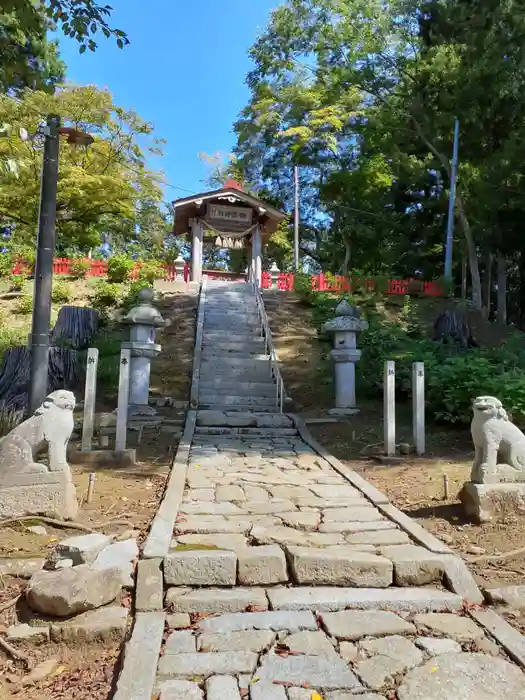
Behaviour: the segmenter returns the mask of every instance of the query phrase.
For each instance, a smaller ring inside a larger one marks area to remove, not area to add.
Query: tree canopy
[[[269,23],[250,51],[255,66],[246,79],[252,95],[236,124],[236,165],[253,188],[270,192],[292,210],[294,164],[300,166],[302,251],[304,259],[335,272],[351,269],[411,276],[418,274],[436,278],[442,275],[453,135],[455,117],[460,118],[461,134],[456,219],[455,275],[460,276],[462,255],[468,257],[473,301],[478,308],[482,304],[480,269],[488,271],[487,254],[503,257],[511,274],[525,281],[525,250],[521,235],[525,168],[520,157],[525,131],[523,86],[525,73],[525,14],[518,0],[289,0],[272,13]],[[525,309],[525,285],[515,300],[521,316]]]
[[[57,252],[85,251],[108,240],[130,243],[146,236],[151,239],[164,237],[165,221],[161,210],[162,196],[162,176],[149,170],[146,164],[146,153],[160,154],[163,142],[153,137],[153,128],[132,110],[125,110],[115,105],[109,92],[89,86],[85,87],[62,87],[53,94],[37,91],[26,90],[19,101],[0,94],[0,122],[9,125],[8,136],[0,140],[0,223],[12,229],[12,241],[21,244],[34,244],[38,216],[42,151],[38,138],[24,141],[18,136],[21,127],[34,134],[48,114],[57,114],[67,124],[94,137],[94,143],[87,147],[69,145],[64,138],[60,145],[59,174],[57,201]]]

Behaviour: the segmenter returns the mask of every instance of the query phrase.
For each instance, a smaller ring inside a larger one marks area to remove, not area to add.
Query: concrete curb
[[[202,348],[203,328],[205,312],[206,294],[208,278],[205,277],[202,283],[200,293],[194,351],[193,360],[192,379],[190,393],[190,407],[196,409],[198,405],[201,360]]]
[[[146,559],[159,558],[164,558],[168,553],[173,533],[173,529],[180,504],[182,500],[185,485],[188,459],[197,419],[197,411],[193,410],[188,412],[184,432],[175,456],[166,488],[162,501],[153,520],[147,539],[143,548],[142,557]]]
[[[132,635],[125,647],[123,665],[118,680],[113,700],[152,700],[156,676],[158,660],[162,643],[166,616],[164,612],[154,612],[136,614]]]
[[[387,496],[378,490],[350,468],[343,464],[314,439],[302,418],[294,414],[288,414],[292,419],[303,441],[328,462],[340,475],[357,489],[388,518],[394,522],[422,546],[434,553],[443,556],[445,578],[451,590],[461,596],[470,604],[482,604],[483,596],[476,583],[464,560],[438,539],[424,528],[389,502]]]
[[[522,635],[501,617],[491,610],[470,610],[469,613],[474,620],[490,633],[490,635],[502,646],[513,661],[523,668],[525,668],[525,637]]]

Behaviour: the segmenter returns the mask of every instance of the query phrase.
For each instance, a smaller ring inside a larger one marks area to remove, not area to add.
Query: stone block
[[[128,610],[120,606],[113,605],[84,613],[62,623],[52,623],[51,628],[51,639],[56,642],[73,642],[81,641],[85,642],[98,641],[122,640],[126,636]]]
[[[393,565],[388,559],[365,552],[361,552],[349,547],[342,546],[323,549],[317,549],[302,547],[288,547],[292,575],[297,583],[307,585],[353,586],[367,588],[384,588],[392,585],[393,571]]]
[[[233,651],[249,651],[260,652],[265,649],[269,648],[275,639],[275,632],[266,630],[244,630],[231,632],[224,634],[204,633],[199,636],[198,641],[198,650],[206,652]]]
[[[511,483],[477,484],[467,481],[460,492],[459,496],[467,516],[475,521],[480,523],[503,520],[507,518],[525,515],[525,483]]]
[[[462,650],[461,645],[457,642],[451,639],[431,637],[418,637],[415,641],[416,645],[432,656],[438,656],[445,653],[456,652],[461,652]]]
[[[323,631],[317,631],[302,631],[294,633],[286,637],[283,643],[292,651],[290,652],[316,656],[323,656],[338,655],[333,644]]]
[[[234,552],[219,550],[210,550],[194,549],[196,550],[177,551],[170,553],[164,560],[164,577],[167,585],[184,586],[234,586],[236,581],[237,557]]]
[[[372,657],[356,663],[356,672],[361,680],[370,688],[378,690],[388,683],[392,683],[396,675],[401,673],[422,663],[423,659],[423,654],[411,641],[398,636],[392,636],[379,639],[369,639],[360,643],[359,647]]]
[[[178,535],[172,544],[171,552],[179,545],[202,545],[223,550],[237,552],[246,548],[247,544],[247,540],[245,536],[241,534],[235,533],[223,534],[225,533],[217,533],[213,534],[196,534]]]
[[[484,637],[483,631],[471,618],[450,614],[430,613],[416,615],[414,620],[418,628],[425,632],[430,632],[436,635],[442,635],[461,643],[468,643]]]
[[[198,653],[184,653],[161,656],[158,665],[158,674],[161,679],[174,676],[183,678],[202,677],[207,677],[214,674],[223,675],[234,675],[242,673],[253,673],[257,664],[258,654],[251,652],[221,652],[209,653],[202,652]]]
[[[403,530],[397,529],[391,529],[376,531],[363,531],[344,535],[345,539],[348,544],[355,545],[368,544],[376,546],[380,546],[404,544],[410,544],[410,540],[407,534]]]
[[[517,610],[525,610],[525,585],[518,585],[514,586],[507,586],[498,588],[488,589],[485,590],[485,594],[488,600],[492,604],[502,604]]]
[[[451,696],[465,700],[476,700],[483,698],[498,700],[502,698],[513,698],[513,700],[525,700],[525,687],[523,674],[521,670],[502,658],[495,658],[482,653],[446,653],[440,655],[438,664],[434,658],[419,667],[409,671],[397,689],[398,700],[450,700]]]
[[[266,545],[268,546],[251,547],[238,551],[238,582],[242,585],[268,585],[285,582],[288,580],[286,560],[283,550],[277,545]]]
[[[322,621],[328,634],[341,640],[354,641],[368,636],[377,637],[405,634],[415,634],[416,629],[413,625],[394,613],[389,611],[372,610],[368,611],[354,610],[344,610],[339,612],[322,614]]]
[[[159,700],[203,700],[203,693],[198,684],[191,681],[179,680],[170,680],[161,684],[160,689],[160,695]]]
[[[177,588],[168,589],[165,598],[165,603],[174,612],[194,613],[199,612],[222,613],[241,612],[252,606],[265,610],[269,607],[264,589],[254,588],[237,588],[230,589],[219,589],[207,588],[191,590],[181,590]]]
[[[262,662],[257,672],[261,682],[265,681],[287,683],[294,685],[307,685],[322,688],[327,690],[341,688],[352,690],[357,690],[362,687],[356,677],[343,660],[337,656],[326,657],[306,655],[282,657],[275,655],[270,655],[263,658]]]
[[[137,580],[135,600],[135,609],[139,612],[151,612],[163,609],[163,584],[162,559],[158,558],[148,560],[144,559],[138,562],[137,569]]]
[[[35,574],[30,581],[26,595],[28,604],[34,611],[58,617],[64,617],[100,607],[113,601],[122,589],[121,572],[117,567],[100,570],[94,569],[91,565],[85,564],[52,572],[41,571]]]
[[[402,588],[392,587],[384,589],[373,589],[322,587],[301,587],[292,589],[284,588],[266,589],[272,610],[288,610],[292,611],[309,610],[324,612],[343,610],[349,608],[364,610],[397,610],[401,612],[456,611],[462,608],[463,600],[461,596],[437,589],[427,588]]]
[[[166,617],[166,621],[169,629],[178,629],[189,628],[191,623],[190,615],[186,613],[176,613],[172,614],[168,614]]]
[[[104,569],[118,567],[121,572],[122,585],[125,587],[133,587],[134,583],[133,575],[134,563],[139,558],[139,551],[137,541],[134,537],[126,540],[114,543],[105,548],[101,551],[93,562],[93,567],[97,569]]]
[[[31,578],[33,574],[43,569],[46,562],[45,558],[37,559],[27,559],[9,558],[1,559],[0,557],[0,576],[6,575],[26,579]]]
[[[205,618],[199,621],[199,628],[202,633],[227,634],[238,631],[249,630],[266,630],[294,632],[305,630],[317,630],[317,621],[310,611],[293,612],[283,611],[269,611],[267,612],[255,612],[231,614],[218,617]]]
[[[179,630],[170,633],[164,647],[164,654],[193,653],[196,651],[196,639],[192,630]]]
[[[381,547],[381,554],[392,561],[394,565],[394,581],[397,586],[422,586],[441,581],[444,571],[444,563],[441,557],[420,546],[408,544]]]
[[[136,465],[136,449],[127,449],[116,451],[104,449],[105,450],[78,451],[71,449],[68,453],[68,458],[71,464],[75,464],[89,466],[96,468],[124,468]]]
[[[259,681],[250,685],[250,700],[287,700],[288,696],[284,687],[269,682]]]
[[[110,537],[100,533],[89,534],[71,537],[59,542],[55,549],[55,552],[58,558],[69,559],[73,560],[73,565],[88,564],[93,563],[101,551],[110,545],[112,541]]]
[[[255,542],[260,545],[267,544],[280,544],[286,546],[322,547],[340,544],[343,540],[341,535],[337,533],[333,534],[328,533],[300,531],[283,526],[265,527],[255,524],[250,533]]]
[[[51,472],[22,474],[8,478],[3,478],[0,482],[0,518],[11,518],[24,516],[28,513],[45,513],[61,519],[75,519],[78,514],[78,504],[75,487],[71,480],[70,472]]]
[[[241,700],[237,679],[231,676],[213,676],[207,679],[206,684],[206,696],[207,700]]]
[[[362,506],[343,508],[329,508],[324,511],[324,521],[327,522],[331,521],[342,522],[352,521],[367,522],[379,520],[384,520],[384,516],[375,508],[371,506],[366,506]]]

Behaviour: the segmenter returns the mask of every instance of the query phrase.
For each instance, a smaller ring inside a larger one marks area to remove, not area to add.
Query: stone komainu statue
[[[471,432],[475,450],[475,457],[470,480],[475,483],[525,482],[525,434],[509,420],[507,413],[498,399],[490,396],[479,396],[473,402],[473,416],[471,424]]]
[[[472,348],[480,346],[474,339],[466,314],[456,311],[451,311],[447,310],[440,313],[434,324],[432,340],[443,342],[453,342],[458,343],[463,349]]]
[[[75,398],[72,392],[64,390],[57,390],[48,395],[40,407],[30,418],[20,424],[6,436],[0,440],[0,479],[5,476],[36,472],[69,471],[66,454],[68,442],[73,431],[74,425],[73,413],[75,406]],[[49,471],[46,466],[35,461],[38,454],[47,444],[48,450]]]

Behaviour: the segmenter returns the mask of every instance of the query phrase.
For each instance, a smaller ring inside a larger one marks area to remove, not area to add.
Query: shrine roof
[[[191,196],[177,199],[172,202],[175,212],[175,216],[173,232],[176,235],[183,235],[187,233],[190,219],[199,216],[203,217],[205,213],[205,203],[229,204],[239,206],[249,206],[262,220],[262,229],[267,235],[275,232],[279,223],[285,218],[286,214],[263,201],[243,191],[237,183],[228,182],[225,187],[213,191],[196,194]]]

